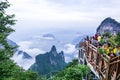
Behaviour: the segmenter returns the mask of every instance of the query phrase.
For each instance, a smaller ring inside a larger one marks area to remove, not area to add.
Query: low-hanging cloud
[[[19,49],[24,51],[28,53],[28,54],[34,58],[35,58],[36,55],[40,54],[44,54],[46,52],[38,48],[31,48],[33,44],[34,46],[34,43],[30,41],[21,41],[23,42],[18,42],[19,47],[20,45]]]
[[[12,58],[18,65],[22,67],[26,70],[34,63],[35,63],[35,57],[40,54],[44,54],[46,52],[38,48],[31,48],[33,44],[33,42],[29,41],[22,41],[17,43],[19,46],[19,50],[21,50],[25,52],[28,52],[26,53],[32,57],[31,59],[24,59],[23,56],[25,55],[21,54],[18,55],[17,53],[18,53],[17,51],[15,55],[14,53],[14,56]]]
[[[33,59],[23,59],[23,54],[19,54],[18,56],[17,51],[15,55],[14,53],[14,56],[11,58],[15,61],[14,62],[18,63],[16,64],[18,65],[24,69],[27,70],[31,67],[30,66],[36,61],[32,58]]]
[[[75,45],[74,45],[70,43],[67,44],[66,43],[64,47],[66,48],[63,50],[66,54],[70,54],[75,52],[76,50]]]
[[[63,49],[65,57],[65,61],[68,63],[69,62],[73,60],[71,59],[77,58],[77,49],[74,47],[76,46],[71,43],[68,43],[64,45],[64,49]]]

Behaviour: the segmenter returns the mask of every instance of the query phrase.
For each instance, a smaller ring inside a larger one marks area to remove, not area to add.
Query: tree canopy
[[[9,15],[5,12],[5,8],[6,10],[9,6],[10,8],[10,5],[8,1],[6,0],[4,2],[0,2],[0,80],[38,80],[38,78],[37,73],[30,71],[26,71],[18,66],[18,65],[15,64],[13,60],[11,60],[11,58],[15,52],[15,47],[14,47],[9,44],[8,45],[7,38],[11,33],[15,31],[16,30],[14,30],[10,27],[13,26],[15,24],[16,20],[14,20],[15,15],[14,14],[10,15]]]
[[[89,67],[84,65],[78,64],[77,60],[76,59],[72,61],[68,66],[67,68],[66,66],[66,69],[62,71],[58,74],[57,75],[52,77],[51,80],[82,80],[82,79],[86,74],[90,72],[90,71]]]

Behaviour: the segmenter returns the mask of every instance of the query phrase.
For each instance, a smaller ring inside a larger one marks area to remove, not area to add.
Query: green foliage
[[[108,41],[111,45],[112,48],[116,46],[117,44],[115,40],[116,37],[110,37],[108,40]]]
[[[102,54],[106,53],[106,50],[101,48],[98,48],[98,53]]]
[[[108,33],[107,31],[106,36],[110,38],[111,37],[111,33],[109,31]]]
[[[10,58],[12,57],[15,52],[15,47],[12,47],[12,46],[8,44],[7,39],[8,36],[13,32],[15,31],[10,27],[13,25],[14,25],[16,20],[13,20],[13,19],[15,15],[8,15],[5,13],[5,9],[9,7],[10,6],[9,2],[5,1],[6,2],[0,2],[0,80],[39,80],[38,76],[37,78],[37,73],[30,71],[26,71],[21,68],[14,63]]]
[[[106,32],[108,33],[103,34],[103,37],[107,37],[110,38],[111,37],[111,33],[110,32]]]
[[[48,79],[51,75],[52,76],[56,74],[60,71],[64,69],[65,68],[67,64],[66,64],[64,59],[63,58],[64,55],[61,53],[57,53],[56,49],[53,49],[56,47],[54,46],[55,47],[50,50],[52,51],[47,52],[44,54],[40,54],[36,56],[36,61],[30,68],[30,70],[36,71],[39,75],[40,76],[46,75]],[[54,56],[55,53],[56,56]]]
[[[115,40],[117,44],[117,46],[120,46],[120,33],[118,33],[116,38],[115,39]]]
[[[66,68],[71,67],[73,67],[78,64],[78,59],[73,59],[72,62],[69,62]]]
[[[10,29],[10,26],[15,24],[15,20],[13,20],[14,16],[15,15],[7,15],[4,10],[5,9],[11,5],[7,2],[1,2],[0,5],[0,44],[4,46],[4,49],[0,49],[0,53],[4,54],[3,53],[7,56],[4,56],[4,58],[8,58],[12,56],[14,52],[13,47],[10,46],[7,42],[7,36],[14,31],[11,27]]]
[[[102,38],[101,41],[101,45],[103,46],[106,42],[104,38]]]
[[[70,63],[68,67],[64,70],[60,72],[60,73],[55,76],[54,76],[49,80],[82,80],[82,79],[86,74],[90,72],[90,70],[88,66],[78,64],[76,59],[74,60],[72,60],[74,61]],[[77,63],[77,64],[76,65],[76,63]]]

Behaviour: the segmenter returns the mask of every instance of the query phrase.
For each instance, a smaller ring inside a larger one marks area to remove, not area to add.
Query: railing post
[[[107,63],[106,72],[106,80],[108,80],[109,70],[110,65],[108,61]]]
[[[118,69],[119,63],[119,62],[115,65],[117,65],[116,68],[116,75],[115,80],[116,80],[117,76]],[[116,60],[119,60],[119,56],[118,59]]]
[[[79,49],[78,59],[79,65],[80,63],[80,51]]]

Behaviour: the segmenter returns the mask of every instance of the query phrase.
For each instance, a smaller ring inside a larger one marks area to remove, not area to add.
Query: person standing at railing
[[[113,50],[113,51],[116,56],[117,52],[117,47],[115,46]]]
[[[107,55],[110,55],[110,51],[111,47],[110,43],[108,43],[104,45],[105,47],[104,48],[105,50]]]
[[[115,56],[113,49],[111,49],[110,52],[110,59],[114,58]]]
[[[100,33],[97,38],[98,44],[98,48],[101,44],[101,38]]]
[[[101,40],[101,38],[100,34],[97,38],[98,42],[102,41]]]
[[[89,41],[89,36],[86,36],[87,41]]]
[[[95,38],[97,41],[98,37],[98,34],[95,34]]]
[[[93,39],[92,43],[96,48],[98,43],[97,41],[93,35]]]

